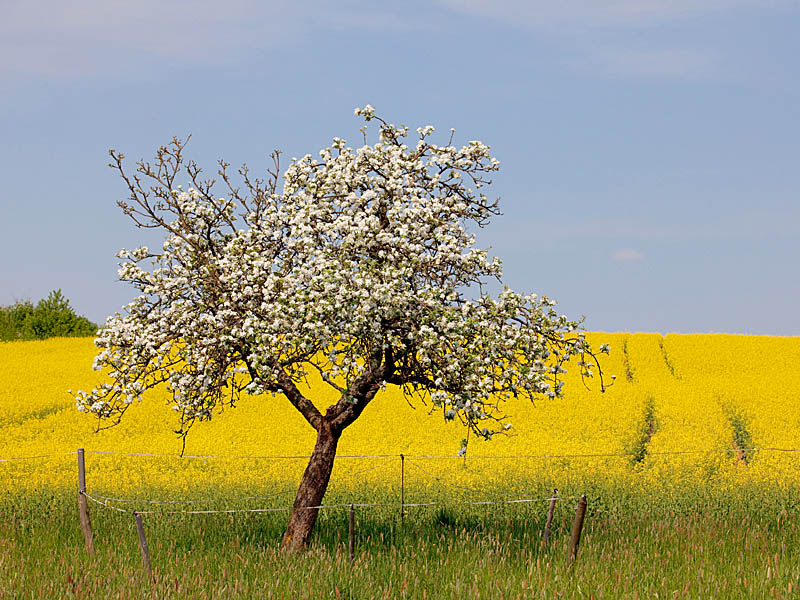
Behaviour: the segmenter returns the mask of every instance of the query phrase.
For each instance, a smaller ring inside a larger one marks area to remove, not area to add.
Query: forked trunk
[[[282,549],[292,552],[302,549],[307,543],[313,530],[318,514],[319,509],[305,507],[318,507],[321,503],[326,491],[330,478],[334,462],[339,437],[339,433],[333,431],[324,421],[318,432],[316,443],[308,465],[303,475],[295,500],[287,528],[282,541]]]

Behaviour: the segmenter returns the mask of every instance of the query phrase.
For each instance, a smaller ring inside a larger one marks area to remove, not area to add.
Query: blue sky
[[[192,133],[188,154],[211,170],[217,158],[263,170],[271,150],[278,147],[288,157],[316,152],[336,135],[358,145],[360,136],[352,108],[370,103],[391,122],[456,130],[456,141],[479,139],[490,145],[503,166],[492,187],[504,214],[478,235],[478,241],[504,260],[506,284],[519,291],[547,294],[571,317],[587,316],[587,329],[616,331],[705,332],[800,335],[800,35],[800,3],[776,0],[563,0],[559,2],[450,0],[396,3],[142,0],[138,2],[2,0],[0,31],[0,175],[0,304],[45,296],[50,289],[61,288],[77,310],[99,323],[129,300],[134,291],[116,280],[117,249],[158,240],[134,227],[115,205],[126,189],[107,164],[107,149],[116,148],[133,160],[151,157],[158,144]]]

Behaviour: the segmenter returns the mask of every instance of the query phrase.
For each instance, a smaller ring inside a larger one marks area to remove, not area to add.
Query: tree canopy
[[[47,298],[42,299],[35,305],[29,301],[19,301],[10,306],[0,307],[0,340],[5,341],[44,339],[52,337],[70,337],[93,336],[97,331],[97,326],[84,317],[76,314],[67,299],[59,289],[50,292]]]
[[[453,129],[445,145],[432,142],[433,126],[419,127],[412,142],[408,126],[389,124],[368,107],[354,111],[364,119],[363,145],[354,149],[338,137],[315,158],[309,154],[293,160],[281,177],[278,152],[266,178],[254,178],[244,165],[236,175],[220,160],[216,178],[204,179],[200,168],[184,156],[186,141],[176,139],[158,150],[154,163],[139,161],[133,175],[124,170],[122,153],[109,151],[129,190],[129,198],[118,204],[138,227],[159,229],[166,237],[161,249],[121,250],[119,276],[142,292],[124,311],[109,318],[97,339],[96,369],[106,369],[111,380],[77,396],[78,407],[114,424],[152,386],[167,384],[180,420],[178,434],[185,436],[194,423],[212,418],[215,411],[247,396],[267,393],[292,404],[317,432],[317,442],[300,486],[283,544],[292,549],[305,544],[317,514],[302,507],[319,505],[326,489],[340,435],[388,384],[440,409],[445,419],[458,419],[484,439],[508,429],[498,401],[511,396],[560,396],[565,362],[576,356],[583,376],[602,375],[596,356],[579,331],[579,323],[558,315],[549,297],[519,294],[507,288],[495,296],[485,291],[485,283],[502,278],[501,262],[476,246],[470,227],[481,227],[500,211],[483,191],[500,164],[480,140],[455,147]],[[296,385],[314,370],[341,398],[323,413]],[[369,145],[370,122],[377,123],[377,141]]]

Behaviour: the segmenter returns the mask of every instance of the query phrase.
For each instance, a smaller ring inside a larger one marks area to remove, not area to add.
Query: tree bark
[[[327,421],[323,419],[318,430],[316,443],[312,454],[299,486],[287,528],[283,538],[281,548],[292,553],[305,547],[309,540],[320,509],[304,507],[316,507],[320,505],[325,494],[330,478],[334,462],[340,432],[333,429]]]

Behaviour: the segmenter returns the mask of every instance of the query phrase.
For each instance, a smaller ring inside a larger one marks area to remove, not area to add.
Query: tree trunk
[[[315,524],[319,509],[306,507],[315,507],[320,505],[327,489],[334,462],[339,437],[341,433],[333,431],[329,425],[324,419],[318,431],[315,447],[301,481],[287,528],[282,541],[282,549],[292,552],[302,549],[307,544]]]

